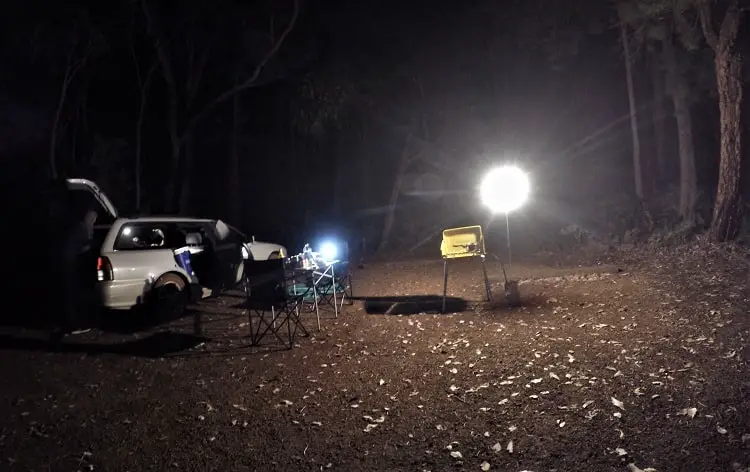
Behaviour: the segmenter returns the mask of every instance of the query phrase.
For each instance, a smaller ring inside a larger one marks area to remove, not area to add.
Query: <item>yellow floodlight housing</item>
[[[485,244],[481,226],[480,225],[446,229],[442,232],[441,253],[444,263],[444,278],[442,312],[445,312],[446,308],[447,287],[448,281],[448,264],[450,260],[462,258],[480,258],[485,286],[485,293],[487,302],[491,300],[491,289],[485,265]]]
[[[480,225],[446,229],[442,231],[441,254],[444,259],[451,259],[469,257],[478,257],[486,255],[485,244],[481,226]]]

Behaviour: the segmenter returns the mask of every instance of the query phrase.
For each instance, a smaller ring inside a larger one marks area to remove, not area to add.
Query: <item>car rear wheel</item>
[[[160,320],[164,319],[169,320],[183,316],[186,310],[188,299],[188,288],[187,284],[183,278],[176,274],[164,274],[153,284],[154,303],[153,307],[156,315]]]

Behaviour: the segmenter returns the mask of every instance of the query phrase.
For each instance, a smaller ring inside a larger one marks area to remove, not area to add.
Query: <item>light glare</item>
[[[525,203],[529,195],[530,189],[530,184],[527,176],[525,172],[518,168],[513,166],[504,166],[490,171],[485,177],[480,186],[480,196],[482,203],[486,206],[494,213],[509,213],[518,209]]]
[[[323,260],[327,261],[331,261],[336,259],[338,251],[337,245],[332,242],[325,242],[321,244],[319,253]]]

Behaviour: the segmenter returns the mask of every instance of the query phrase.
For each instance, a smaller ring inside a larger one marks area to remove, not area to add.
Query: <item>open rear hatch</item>
[[[79,207],[86,205],[95,208],[98,212],[96,223],[98,225],[112,224],[118,215],[117,209],[112,203],[104,192],[93,182],[89,180],[80,178],[71,178],[66,180],[66,185],[68,190],[71,194],[73,205]]]

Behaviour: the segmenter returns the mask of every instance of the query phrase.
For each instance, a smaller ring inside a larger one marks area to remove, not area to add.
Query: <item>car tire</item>
[[[158,320],[171,320],[184,316],[189,298],[187,282],[180,275],[169,273],[163,275],[157,279],[152,288],[153,295],[153,306],[154,314]]]

